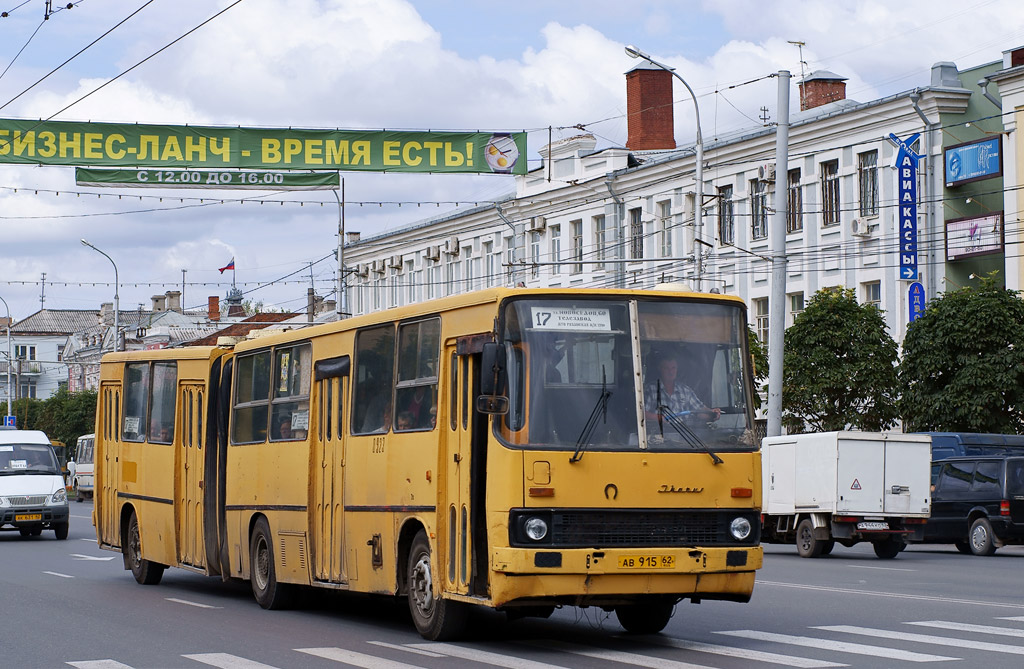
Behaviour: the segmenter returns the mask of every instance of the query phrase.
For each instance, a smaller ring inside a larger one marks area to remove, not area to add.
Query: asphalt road
[[[989,559],[961,555],[951,546],[912,546],[895,560],[877,560],[869,545],[835,549],[831,556],[811,560],[798,558],[794,546],[770,546],[750,604],[682,602],[662,635],[626,638],[613,615],[594,609],[564,609],[547,620],[530,619],[507,622],[504,616],[485,610],[474,616],[471,640],[447,644],[427,643],[417,635],[401,602],[319,591],[306,595],[298,610],[266,612],[254,602],[247,583],[225,582],[178,569],[167,570],[160,586],[139,586],[123,567],[120,554],[98,550],[89,517],[92,504],[72,504],[72,529],[68,541],[56,541],[51,531],[27,540],[14,531],[0,532],[0,668],[73,667],[84,669],[222,667],[228,669],[359,666],[371,668],[424,667],[616,667],[871,667],[951,666],[1024,667],[1024,547],[1004,547]]]

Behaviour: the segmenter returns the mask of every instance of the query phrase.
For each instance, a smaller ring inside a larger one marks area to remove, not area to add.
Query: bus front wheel
[[[418,632],[425,638],[432,641],[449,640],[458,636],[463,630],[466,620],[466,605],[461,603],[439,597],[433,586],[431,549],[426,534],[421,530],[414,539],[409,556],[407,577],[408,593],[408,601],[411,615]]]
[[[126,540],[124,546],[127,563],[134,577],[139,584],[148,585],[155,585],[160,583],[165,566],[142,558],[141,551],[141,545],[139,525],[136,514],[132,513],[129,521]]]
[[[662,631],[668,623],[673,614],[675,604],[670,601],[651,601],[635,604],[623,605],[615,607],[616,616],[620,624],[629,634],[654,634]]]
[[[272,610],[287,608],[291,598],[291,587],[277,582],[272,537],[270,530],[269,523],[262,517],[256,521],[250,543],[250,558],[251,562],[250,577],[251,584],[255,599],[262,608]]]

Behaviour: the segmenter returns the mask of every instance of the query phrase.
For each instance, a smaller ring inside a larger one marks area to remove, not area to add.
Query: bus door
[[[101,544],[111,546],[120,546],[120,535],[117,492],[120,483],[118,462],[120,453],[121,427],[120,418],[120,403],[122,396],[122,387],[120,381],[108,381],[101,384],[103,412],[102,421],[104,446],[102,461],[94,463],[94,471],[100,474],[100,488],[95,511],[99,525],[97,530]]]
[[[446,359],[448,363],[448,387],[445,450],[446,471],[444,525],[447,529],[445,577],[448,588],[462,594],[484,594],[487,585],[479,579],[487,578],[485,564],[474,570],[474,556],[481,548],[486,559],[486,538],[475,521],[483,515],[482,488],[485,477],[483,470],[485,462],[480,441],[480,416],[474,410],[475,398],[478,388],[474,382],[480,356],[474,356],[471,351],[473,340],[465,337],[456,345],[452,341],[446,348]]]
[[[314,578],[321,582],[342,583],[346,581],[344,570],[344,499],[343,492],[345,457],[345,444],[342,432],[341,410],[344,406],[343,395],[347,385],[348,356],[316,363],[316,397],[318,421],[313,446],[313,478],[314,516],[312,524],[314,534]],[[331,378],[327,374],[338,374]]]
[[[205,549],[203,537],[203,445],[205,434],[203,427],[204,409],[204,384],[200,382],[184,381],[179,383],[179,429],[176,460],[177,476],[176,504],[178,557],[180,563],[200,567],[205,566]]]

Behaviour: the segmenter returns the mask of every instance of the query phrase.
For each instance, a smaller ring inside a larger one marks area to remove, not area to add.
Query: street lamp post
[[[626,54],[632,58],[640,58],[668,72],[683,84],[692,98],[695,110],[696,124],[696,140],[695,145],[696,157],[695,186],[697,192],[695,217],[696,229],[696,242],[694,248],[697,267],[697,289],[700,290],[703,270],[703,262],[701,245],[703,244],[703,198],[704,192],[703,169],[703,144],[699,111],[699,107],[695,93],[688,83],[672,68],[655,60],[648,54],[631,45],[626,45],[625,50]]]
[[[119,284],[117,267],[112,258],[106,253],[84,239],[80,239],[82,244],[98,252],[108,259],[114,267],[115,277],[114,314],[114,340],[113,344],[115,353],[119,350],[119,296],[118,292]]]
[[[0,301],[4,304],[7,314],[6,332],[7,344],[7,415],[9,419],[12,415],[12,407],[13,397],[12,390],[11,367],[13,363],[11,340],[11,319],[9,307],[4,299],[0,296]]]

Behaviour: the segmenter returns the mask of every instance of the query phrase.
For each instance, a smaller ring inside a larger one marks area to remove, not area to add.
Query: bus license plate
[[[15,514],[15,522],[31,521],[35,521],[42,520],[42,514]]]
[[[887,522],[859,522],[856,526],[858,530],[888,530],[889,526]]]
[[[624,555],[618,557],[618,567],[621,569],[671,569],[675,567],[675,556],[671,555],[655,555]]]

